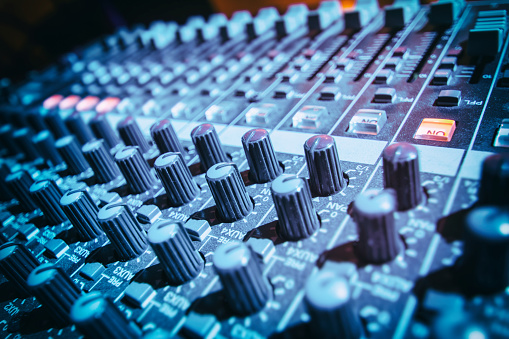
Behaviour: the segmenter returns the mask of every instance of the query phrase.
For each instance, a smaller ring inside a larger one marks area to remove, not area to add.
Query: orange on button
[[[428,140],[446,142],[450,141],[454,133],[456,126],[455,120],[441,119],[425,118],[421,123],[414,136],[415,139]]]

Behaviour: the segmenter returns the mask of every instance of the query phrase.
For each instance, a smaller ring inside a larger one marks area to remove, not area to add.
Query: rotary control
[[[88,125],[86,125],[81,116],[80,112],[76,111],[71,114],[65,119],[65,123],[69,131],[76,137],[78,142],[82,145],[94,139],[94,136]]]
[[[120,171],[117,165],[113,160],[111,155],[109,151],[106,147],[103,138],[98,140],[93,140],[88,142],[82,147],[82,151],[85,158],[93,170],[98,183],[107,183],[115,179],[120,175]]]
[[[279,233],[284,239],[291,240],[297,240],[306,238],[313,234],[320,226],[318,216],[312,203],[312,197],[306,180],[293,175],[283,175],[275,179],[272,184],[272,195],[279,222]]]
[[[30,188],[34,181],[30,175],[24,170],[20,170],[10,174],[6,178],[6,184],[8,189],[14,196],[18,201],[19,205],[24,212],[29,212],[37,209],[37,206],[33,200],[30,194]]]
[[[70,190],[65,193],[60,200],[60,204],[63,211],[72,224],[77,230],[81,240],[86,241],[94,239],[100,235],[102,231],[98,222],[97,216],[99,209],[92,199],[89,193],[85,190]]]
[[[52,133],[56,139],[62,138],[71,134],[67,128],[64,122],[61,117],[58,109],[52,109],[48,110],[44,116],[44,121],[46,125]]]
[[[199,156],[203,169],[207,170],[215,164],[229,161],[223,149],[216,131],[213,125],[209,124],[202,124],[193,129],[191,133],[191,138],[196,149],[196,151]]]
[[[79,145],[74,136],[70,135],[65,137],[58,139],[55,144],[57,150],[67,165],[67,169],[71,175],[78,175],[84,172],[90,168],[89,164],[84,157],[82,153]]]
[[[254,257],[252,251],[246,244],[238,242],[229,242],[218,247],[214,253],[213,259],[213,263],[215,270],[218,275],[223,287],[223,292],[230,307],[239,315],[248,315],[257,312],[263,308],[272,297],[272,290],[267,278],[263,273],[260,262]]]
[[[423,191],[421,185],[419,167],[419,161],[417,149],[413,145],[406,143],[395,143],[386,148],[383,153],[383,162],[384,188],[392,188],[396,191],[397,201],[397,210],[402,211],[407,210],[415,207],[421,203],[423,199]]]
[[[184,155],[185,153],[184,149],[181,144],[171,124],[170,120],[166,119],[162,119],[152,125],[150,129],[151,135],[155,143],[161,154],[172,152],[178,152]]]
[[[482,168],[482,173],[478,195],[478,203],[481,205],[492,205],[509,206],[509,154],[505,153],[488,156],[484,161]]]
[[[258,183],[265,183],[273,180],[282,173],[282,169],[276,157],[271,140],[267,131],[263,129],[253,129],[244,134],[242,138],[242,143],[250,169],[250,173],[254,181]]]
[[[23,128],[17,130],[13,132],[12,137],[14,142],[17,146],[24,154],[24,159],[27,161],[31,161],[35,160],[39,157],[39,153],[32,140],[33,134],[32,136],[32,131],[28,128]]]
[[[325,135],[318,135],[310,138],[304,143],[304,148],[310,179],[309,178],[311,191],[316,195],[321,196],[328,196],[339,192],[346,187],[346,181],[343,176],[335,140],[331,136]]]
[[[67,219],[60,205],[60,200],[63,194],[61,190],[53,180],[40,180],[31,185],[30,190],[31,197],[40,208],[49,224],[50,225],[56,225],[62,223]]]
[[[155,178],[150,169],[149,165],[140,152],[138,147],[132,146],[128,146],[117,152],[115,156],[115,161],[127,182],[128,185],[133,193],[142,193],[150,189],[155,183]]]
[[[7,176],[10,174],[10,170],[6,163],[0,163],[0,201],[10,201],[13,197],[12,193],[9,190],[6,181]]]
[[[90,128],[97,139],[104,139],[108,148],[111,149],[116,147],[120,142],[120,141],[107,120],[105,113],[98,113],[89,123]]]
[[[200,190],[193,178],[180,153],[165,153],[157,158],[154,164],[155,170],[167,194],[169,202],[173,206],[181,206],[191,201],[199,194]]]
[[[253,204],[248,194],[236,164],[232,163],[221,163],[211,166],[206,175],[206,179],[216,204],[218,216],[222,222],[233,222],[244,218],[253,210]]]
[[[18,154],[20,150],[15,141],[13,140],[12,135],[14,131],[13,127],[9,124],[5,124],[0,127],[0,147],[4,148],[7,152],[6,156],[7,155],[10,156]]]
[[[52,166],[57,166],[63,163],[64,161],[58,152],[55,146],[55,141],[52,135],[49,131],[45,130],[40,132],[31,139],[35,147],[38,151],[43,157],[46,161],[50,162]]]
[[[117,126],[118,131],[121,138],[127,146],[139,146],[141,153],[145,153],[151,148],[144,136],[138,124],[134,118],[128,115],[124,120],[120,122]]]
[[[16,244],[11,242],[5,244],[0,247],[0,272],[11,281],[15,282],[18,287],[22,292],[29,293],[27,283],[27,279],[29,275],[40,263],[30,251],[22,244]]]

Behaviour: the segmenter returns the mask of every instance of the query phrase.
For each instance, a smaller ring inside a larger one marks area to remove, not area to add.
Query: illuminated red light
[[[59,109],[64,110],[68,110],[74,108],[76,105],[81,99],[82,98],[76,95],[71,95],[69,96],[68,96],[59,103]]]
[[[99,113],[106,113],[111,111],[119,104],[121,100],[119,98],[115,97],[108,97],[99,102],[99,103],[96,107],[96,111]]]
[[[100,100],[98,97],[94,96],[88,96],[79,101],[76,106],[76,110],[80,112],[92,110],[99,102]]]
[[[43,105],[44,108],[47,109],[52,109],[54,108],[62,101],[63,97],[62,95],[56,94],[54,95],[53,95],[44,100]]]

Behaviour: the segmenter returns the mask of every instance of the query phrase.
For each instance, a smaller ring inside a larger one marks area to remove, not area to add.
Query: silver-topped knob
[[[86,143],[82,148],[82,152],[86,160],[89,164],[94,172],[96,178],[98,183],[107,183],[115,179],[120,175],[120,171],[117,165],[113,160],[112,156],[107,148],[103,139],[93,140]]]
[[[97,216],[99,209],[92,199],[89,193],[85,190],[70,190],[65,193],[60,200],[60,204],[63,211],[71,223],[76,229],[82,241],[88,241],[94,239],[103,233],[97,219]]]
[[[64,137],[57,140],[55,144],[57,150],[67,165],[67,169],[71,175],[77,175],[82,173],[91,168],[81,152],[81,148],[78,143],[75,137],[70,135]]]
[[[138,124],[134,118],[130,116],[128,116],[117,125],[118,132],[121,138],[127,146],[139,146],[141,153],[145,153],[151,148],[144,136]]]
[[[60,205],[60,200],[63,194],[61,190],[53,180],[40,180],[31,185],[30,190],[31,197],[40,208],[49,224],[50,225],[56,225],[62,223],[67,219]]]
[[[115,156],[115,161],[127,182],[133,194],[141,193],[147,191],[155,185],[156,180],[150,169],[149,165],[140,152],[138,147],[132,146],[128,146],[117,152]]]
[[[191,133],[191,137],[197,153],[200,159],[202,167],[207,170],[215,164],[229,161],[223,149],[216,131],[213,125],[209,124],[202,124],[193,129]]]
[[[276,157],[269,134],[265,129],[253,129],[244,134],[242,138],[242,142],[243,146],[249,166],[251,175],[253,180],[258,183],[265,183],[273,180],[282,173],[282,169]]]

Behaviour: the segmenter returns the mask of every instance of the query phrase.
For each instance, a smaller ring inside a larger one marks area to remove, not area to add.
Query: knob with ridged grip
[[[71,279],[62,268],[56,266],[50,263],[46,263],[39,266],[30,273],[27,279],[27,285],[31,293],[36,297],[39,302],[50,310],[54,318],[66,323],[70,321],[70,311],[72,306],[83,293],[76,284]]]
[[[120,171],[118,167],[106,146],[103,139],[99,139],[90,141],[83,145],[82,149],[82,153],[94,172],[95,177],[98,183],[107,183],[115,179],[120,176]]]
[[[185,164],[182,155],[179,153],[165,153],[158,157],[155,162],[154,165],[155,170],[167,194],[169,203],[174,207],[183,205],[190,202],[199,194],[200,190],[191,173]]]
[[[297,240],[306,238],[313,234],[320,226],[318,216],[312,202],[312,196],[308,185],[305,179],[292,175],[281,175],[273,181],[271,190],[274,204],[278,217],[279,234],[285,239],[290,240]]]
[[[102,296],[100,292],[94,291],[80,297],[71,308],[70,316],[71,320],[82,334],[87,338],[108,339],[114,338],[137,339],[142,337],[142,332],[136,325],[129,321],[126,317],[110,299]]]
[[[10,174],[6,178],[6,185],[8,189],[16,199],[19,203],[20,208],[25,212],[29,212],[37,209],[37,206],[30,194],[30,188],[34,181],[30,174],[24,170],[20,170]]]
[[[49,130],[50,130],[56,139],[62,138],[71,134],[67,128],[62,118],[58,109],[52,109],[45,112],[44,117],[44,121]]]
[[[317,135],[308,139],[304,145],[305,156],[310,178],[309,181],[311,191],[318,196],[328,196],[339,192],[345,188],[346,184],[341,167],[336,144],[334,138],[328,135]]]
[[[153,225],[148,232],[147,239],[162,265],[172,285],[180,285],[196,277],[202,270],[204,266],[204,261],[194,246],[186,230],[181,222],[170,220],[161,220]]]
[[[175,131],[172,126],[170,120],[166,119],[162,119],[153,124],[150,129],[151,135],[155,143],[161,154],[172,152],[178,152],[185,155],[185,151],[180,142]]]
[[[137,220],[134,214],[131,210],[129,206],[121,203],[113,203],[105,206],[98,212],[98,220],[102,229],[107,236],[120,257],[120,260],[126,261],[137,257],[144,253],[148,246],[145,232]]]
[[[397,209],[400,211],[407,210],[415,207],[421,203],[423,199],[423,190],[421,186],[419,167],[419,159],[417,149],[411,144],[402,142],[393,144],[386,148],[383,153],[383,164],[384,188],[391,188],[396,191],[397,199]]]
[[[213,125],[209,124],[203,124],[194,128],[191,133],[191,138],[195,147],[196,151],[199,156],[203,169],[208,170],[212,166],[218,163],[229,161],[223,149],[217,133]]]
[[[147,191],[155,185],[156,180],[150,169],[149,165],[140,152],[138,147],[134,146],[127,146],[118,151],[115,155],[115,161],[119,168],[132,192],[136,194]]]
[[[258,183],[265,183],[273,180],[282,173],[282,169],[276,157],[268,131],[261,129],[254,129],[245,133],[242,138],[242,142],[250,170],[250,174],[253,180]]]
[[[267,278],[263,273],[260,261],[256,260],[251,249],[244,243],[233,241],[220,246],[214,251],[213,262],[214,268],[220,280],[223,287],[223,292],[230,307],[234,312],[240,315],[247,315],[255,313],[261,310],[272,297],[272,289]]]
[[[483,205],[492,205],[509,206],[509,154],[505,153],[501,153],[499,154],[491,155],[484,160],[482,167],[482,172],[478,195],[478,204]]]
[[[355,198],[353,206],[353,218],[356,223],[359,236],[359,240],[357,250],[359,255],[369,262],[378,264],[390,261],[394,259],[402,249],[402,244],[396,229],[394,214],[397,209],[396,199],[394,190],[390,189],[386,189],[381,191],[372,189],[362,192]]]
[[[76,111],[71,114],[65,119],[65,124],[68,129],[76,138],[78,142],[82,145],[94,139],[95,138],[89,126],[85,123],[79,111]]]
[[[64,161],[57,150],[55,144],[55,140],[50,132],[46,130],[44,130],[35,135],[32,139],[34,145],[38,151],[43,157],[48,162],[53,166],[57,166],[63,163]]]
[[[219,219],[224,222],[233,222],[244,218],[253,210],[253,204],[248,194],[236,164],[232,163],[218,163],[209,168],[206,174],[206,179],[215,202]]]
[[[22,292],[29,293],[28,287],[26,282],[29,275],[40,263],[35,257],[24,245],[10,242],[0,246],[0,271],[8,280],[13,281]]]
[[[78,175],[88,170],[90,166],[84,157],[81,151],[81,148],[74,136],[71,135],[58,139],[55,144],[57,150],[67,165],[68,172],[72,175]]]
[[[90,120],[89,125],[93,133],[97,139],[104,139],[108,148],[111,149],[116,147],[120,143],[119,139],[106,118],[106,114],[102,113],[98,113],[95,117]]]
[[[88,192],[85,190],[69,190],[64,194],[60,200],[60,204],[63,211],[73,226],[77,231],[81,241],[89,241],[96,238],[103,233],[98,221],[97,217],[99,209]]]
[[[308,278],[305,287],[305,304],[311,318],[310,324],[311,329],[316,337],[329,338],[360,338],[362,334],[362,326],[359,318],[355,313],[351,304],[351,294],[349,285],[345,277],[340,275],[335,272],[327,270],[322,270]]]
[[[24,155],[24,159],[27,161],[32,161],[38,159],[40,156],[38,150],[34,144],[32,140],[33,134],[30,128],[22,128],[21,129],[15,130],[12,135],[12,138],[14,142]]]
[[[56,225],[62,223],[67,219],[60,205],[60,200],[63,194],[61,190],[53,180],[40,180],[31,185],[30,192],[32,198],[42,211],[49,225]]]
[[[145,153],[151,148],[144,136],[138,124],[134,118],[129,116],[117,124],[117,129],[121,138],[126,146],[139,146],[141,153]]]

